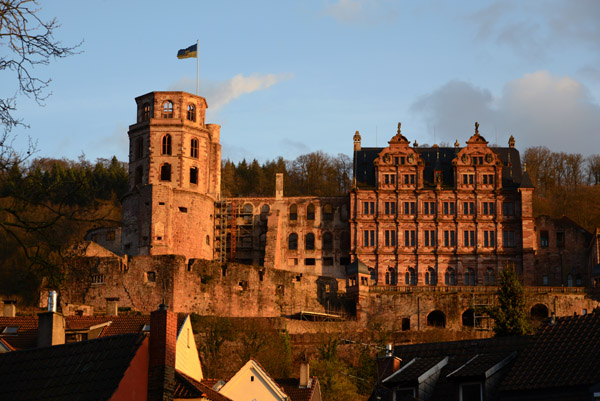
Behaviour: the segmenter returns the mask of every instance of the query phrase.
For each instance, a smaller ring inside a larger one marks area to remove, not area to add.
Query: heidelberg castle
[[[532,206],[534,187],[521,160],[512,135],[506,147],[489,146],[476,123],[474,132],[462,147],[457,140],[453,147],[419,147],[416,140],[412,145],[399,127],[384,148],[363,147],[358,131],[353,136],[354,166],[353,187],[347,197],[285,197],[282,175],[277,175],[275,197],[225,198],[220,197],[221,146],[219,125],[205,123],[206,99],[183,92],[152,92],[137,98],[137,121],[129,127],[129,191],[122,200],[122,227],[92,230],[85,237],[125,261],[132,261],[140,255],[157,258],[161,255],[182,255],[188,267],[201,258],[221,264],[251,265],[260,272],[282,270],[300,276],[325,277],[346,285],[346,293],[358,302],[370,292],[383,293],[387,291],[410,292],[428,287],[435,292],[495,286],[500,269],[514,267],[528,287],[555,289],[573,287],[585,292],[594,288],[594,268],[598,269],[600,232],[590,233],[566,217],[558,219],[535,215]],[[547,312],[553,308],[548,301],[544,303]],[[105,279],[96,277],[95,282],[99,285]]]

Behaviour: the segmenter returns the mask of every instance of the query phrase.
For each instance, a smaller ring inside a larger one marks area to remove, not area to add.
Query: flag
[[[178,51],[177,56],[178,59],[193,58],[197,58],[197,44],[195,44],[185,49],[182,49]]]

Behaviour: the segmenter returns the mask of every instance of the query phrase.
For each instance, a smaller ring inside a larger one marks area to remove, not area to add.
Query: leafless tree
[[[13,115],[16,108],[16,98],[19,93],[34,99],[38,104],[43,105],[44,100],[49,96],[47,89],[51,80],[37,77],[33,74],[33,70],[40,65],[47,65],[53,59],[66,57],[73,54],[79,45],[70,47],[64,46],[54,38],[54,32],[60,26],[55,18],[47,22],[40,18],[38,5],[36,0],[0,0],[0,46],[7,46],[1,53],[0,60],[0,71],[12,71],[16,76],[18,84],[14,95],[0,98],[0,119],[5,131],[4,140],[6,140],[6,133],[16,126],[25,124]]]

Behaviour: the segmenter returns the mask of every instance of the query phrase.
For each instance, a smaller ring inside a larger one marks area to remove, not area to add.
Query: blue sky
[[[22,148],[27,136],[38,142],[38,156],[74,159],[83,154],[89,159],[116,157],[127,160],[127,128],[135,119],[135,97],[154,90],[196,90],[196,59],[177,60],[176,52],[200,40],[200,93],[208,102],[207,122],[221,125],[222,158],[267,160],[280,156],[289,159],[319,149],[331,154],[352,153],[352,135],[358,129],[364,146],[384,146],[395,133],[397,122],[402,121],[403,135],[422,144],[465,142],[472,134],[475,120],[488,141],[505,146],[512,133],[519,149],[543,145],[553,150],[587,155],[600,153],[600,2],[594,0],[516,1],[397,1],[375,0],[242,1],[191,1],[56,0],[39,2],[43,19],[57,18],[62,25],[54,37],[67,45],[82,42],[81,53],[34,70],[41,78],[52,78],[51,95],[43,108],[23,96],[17,97],[18,114],[31,128],[12,130]],[[0,76],[3,97],[15,93],[14,77],[4,70]]]

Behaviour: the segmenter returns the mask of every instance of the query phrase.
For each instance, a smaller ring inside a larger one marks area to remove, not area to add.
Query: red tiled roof
[[[501,390],[529,390],[579,386],[586,386],[600,382],[600,313],[592,313],[585,315],[557,318],[554,325],[548,324],[541,329],[536,336],[533,344],[521,352],[504,381]]]
[[[229,398],[217,392],[207,385],[197,381],[190,377],[176,370],[174,398],[198,398],[203,396],[212,401],[232,401]]]
[[[132,360],[146,336],[138,334],[128,334],[120,336],[114,336],[56,346],[9,352],[0,354],[0,399],[5,400],[108,400],[117,388]]]
[[[8,326],[18,326],[17,334],[0,334],[0,337],[14,348],[17,349],[35,348],[37,344],[37,338],[38,316],[18,316],[16,317],[0,317],[0,333]]]
[[[284,391],[289,397],[291,401],[311,401],[319,388],[319,383],[317,377],[312,377],[311,383],[309,388],[299,388],[299,379],[277,379],[276,381],[280,387],[282,387]]]

